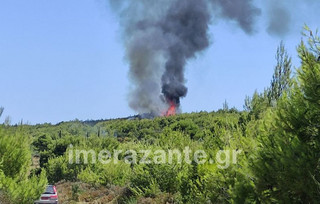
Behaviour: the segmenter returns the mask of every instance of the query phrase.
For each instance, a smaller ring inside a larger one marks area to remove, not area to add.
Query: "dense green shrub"
[[[29,179],[29,174],[31,162],[31,153],[30,148],[31,140],[27,136],[20,132],[13,134],[7,131],[0,127],[0,158],[1,162],[0,171],[0,190],[6,194],[8,198],[12,203],[23,204],[28,204],[39,198],[39,197],[45,188],[47,181],[45,171],[43,171],[39,176],[31,176]]]

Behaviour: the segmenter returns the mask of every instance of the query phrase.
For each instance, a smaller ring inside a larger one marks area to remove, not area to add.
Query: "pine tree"
[[[291,59],[288,55],[283,42],[281,40],[281,42],[278,48],[277,47],[277,52],[276,57],[277,63],[275,67],[274,72],[272,79],[270,88],[268,92],[268,95],[269,103],[273,105],[282,95],[284,91],[288,90],[290,86],[291,66],[292,66]]]
[[[5,194],[12,203],[23,204],[33,203],[41,194],[45,188],[47,181],[45,171],[42,172],[39,177],[37,176],[30,176],[31,154],[30,148],[31,142],[30,138],[18,131],[15,133],[1,127],[0,128],[0,159],[1,163],[0,168],[0,192]],[[1,199],[3,198],[0,195],[0,203],[5,203]]]
[[[261,146],[263,146],[257,156],[257,160],[253,161],[254,165],[254,172],[256,180],[256,190],[264,203],[318,203],[320,199],[320,168],[319,164],[320,150],[320,64],[317,60],[317,56],[312,47],[320,50],[320,47],[315,45],[313,39],[317,39],[313,36],[308,36],[309,47],[303,41],[298,48],[298,53],[302,63],[297,72],[297,77],[292,81],[292,85],[288,91],[284,93],[278,100],[277,107],[268,114],[263,120],[260,134]]]
[[[245,101],[244,110],[245,110],[251,113],[249,113],[249,117],[254,117],[251,119],[256,119],[260,118],[260,115],[269,107],[270,107],[268,100],[267,93],[268,95],[268,89],[265,89],[263,93],[260,93],[256,90],[253,95],[252,97],[246,96]]]

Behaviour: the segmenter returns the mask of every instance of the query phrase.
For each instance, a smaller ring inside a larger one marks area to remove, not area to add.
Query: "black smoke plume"
[[[214,14],[216,15],[227,20],[231,20],[236,22],[246,33],[251,34],[254,32],[254,28],[253,28],[256,17],[260,15],[262,11],[253,4],[253,0],[209,0],[212,6],[213,11],[217,13]]]
[[[210,16],[208,10],[205,0],[181,0],[174,2],[168,10],[166,15],[160,24],[162,32],[173,40],[169,47],[167,48],[166,53],[168,56],[165,66],[165,70],[162,76],[162,92],[167,100],[172,101],[178,105],[180,104],[180,98],[186,96],[187,92],[187,88],[185,87],[184,68],[188,59],[194,57],[196,53],[203,50],[209,46],[209,41],[207,33],[210,20]]]
[[[254,31],[253,26],[256,16],[260,15],[260,10],[253,5],[252,0],[142,0],[110,0],[111,4],[118,12],[123,31],[123,35],[127,59],[130,65],[129,76],[133,84],[129,97],[129,106],[139,113],[149,112],[159,115],[165,111],[170,103],[174,103],[179,107],[181,98],[186,96],[187,92],[186,82],[184,74],[186,64],[189,59],[196,57],[196,54],[206,49],[210,44],[208,33],[210,22],[213,17],[233,21],[239,25],[246,33],[251,33]]]

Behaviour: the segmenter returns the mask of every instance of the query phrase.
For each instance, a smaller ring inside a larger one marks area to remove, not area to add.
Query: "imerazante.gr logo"
[[[140,150],[129,150],[115,149],[111,151],[103,149],[105,150],[96,151],[92,149],[76,149],[71,144],[68,150],[68,154],[69,164],[94,164],[98,162],[102,164],[108,164],[112,162],[117,165],[121,159],[128,164],[172,164],[176,163],[180,164],[182,163],[191,164],[193,161],[197,164],[205,164],[207,163],[212,164],[216,163],[219,169],[226,169],[232,164],[236,164],[238,159],[238,155],[242,153],[242,150],[220,150],[216,151],[214,158],[208,156],[205,150],[191,150],[189,146],[186,146],[183,150],[177,149],[170,149],[166,150],[162,149],[152,150],[148,149]]]

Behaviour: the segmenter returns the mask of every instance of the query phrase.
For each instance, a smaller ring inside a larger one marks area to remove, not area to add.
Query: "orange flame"
[[[176,115],[176,106],[174,102],[170,101],[169,104],[170,102],[170,106],[165,115],[166,116],[171,116]]]

